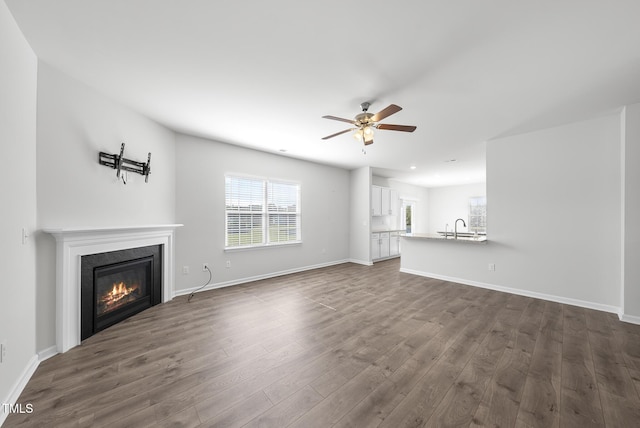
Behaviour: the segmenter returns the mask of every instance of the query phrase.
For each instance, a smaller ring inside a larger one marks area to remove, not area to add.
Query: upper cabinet
[[[400,203],[398,191],[394,189],[389,189],[389,198],[390,202],[389,207],[389,215],[391,215],[395,216],[399,215],[400,207]]]
[[[399,198],[397,190],[373,185],[371,188],[371,208],[372,216],[383,216],[390,215],[397,216],[399,213]]]
[[[372,216],[382,216],[382,187],[378,186],[371,186],[371,212]]]

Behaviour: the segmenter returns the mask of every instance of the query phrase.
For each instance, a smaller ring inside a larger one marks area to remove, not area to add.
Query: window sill
[[[224,247],[224,252],[234,252],[252,250],[259,250],[273,248],[280,248],[301,245],[303,241],[292,241],[290,242],[274,244],[267,244],[247,246]]]

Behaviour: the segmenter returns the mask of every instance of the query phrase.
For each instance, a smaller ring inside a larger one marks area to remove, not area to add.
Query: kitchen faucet
[[[463,222],[463,226],[466,227],[466,224],[464,220],[465,219],[459,218],[455,221],[454,230],[454,239],[457,239],[457,227],[458,221],[462,221]]]

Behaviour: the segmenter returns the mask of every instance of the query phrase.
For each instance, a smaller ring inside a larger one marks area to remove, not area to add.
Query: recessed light
[[[411,170],[415,170],[416,168],[416,166],[415,165],[411,165],[410,168]]]

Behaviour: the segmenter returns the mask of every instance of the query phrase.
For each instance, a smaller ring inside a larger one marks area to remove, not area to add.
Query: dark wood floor
[[[397,259],[368,266],[346,264],[198,294],[189,304],[184,296],[148,310],[89,339],[80,346],[42,362],[18,401],[34,405],[31,415],[10,414],[4,426],[135,427],[378,427],[457,426],[509,427],[634,427],[640,425],[640,326],[619,322],[616,315],[399,273]]]

